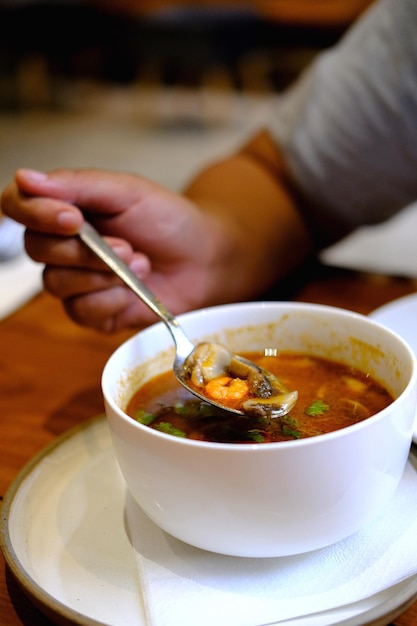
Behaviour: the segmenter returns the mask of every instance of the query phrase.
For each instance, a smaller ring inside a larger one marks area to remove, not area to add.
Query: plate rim
[[[406,304],[411,301],[417,301],[417,292],[411,292],[411,293],[401,296],[383,304],[376,308],[371,311],[367,316],[379,323],[384,323],[379,321],[379,315],[396,308],[400,305],[400,306]]]
[[[74,624],[78,626],[107,626],[103,622],[95,620],[69,607],[46,591],[27,571],[19,559],[13,546],[9,529],[9,522],[13,504],[24,481],[41,462],[63,444],[85,430],[105,421],[105,416],[100,415],[75,426],[64,432],[42,448],[23,466],[7,489],[1,504],[0,547],[7,566],[21,589],[34,605],[38,609],[55,623],[62,624]]]
[[[417,305],[417,292],[412,292],[405,295],[385,303],[375,309],[368,314],[368,317],[377,323],[384,326],[397,335],[408,344],[413,353],[417,358],[417,332],[416,335],[416,339],[415,346],[407,339],[403,335],[400,331],[392,327],[384,318],[388,315],[391,315],[394,310],[394,316],[397,308],[402,310],[408,306],[410,306],[410,302]],[[417,415],[416,418],[413,430],[413,442],[417,445]],[[400,311],[396,314],[399,315]]]

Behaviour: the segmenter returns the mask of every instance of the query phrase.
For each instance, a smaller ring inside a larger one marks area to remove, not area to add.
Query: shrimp
[[[239,378],[234,378],[227,376],[220,376],[210,380],[205,387],[205,393],[207,396],[217,400],[240,400],[246,397],[249,393],[249,386],[247,382]]]

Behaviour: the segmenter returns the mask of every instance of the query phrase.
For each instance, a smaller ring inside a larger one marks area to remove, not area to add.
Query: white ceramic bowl
[[[386,409],[358,424],[332,433],[302,440],[265,444],[218,444],[177,438],[151,429],[129,418],[123,411],[128,399],[141,383],[173,366],[173,342],[165,326],[159,323],[137,334],[116,350],[105,366],[102,383],[107,416],[118,461],[130,492],[148,516],[166,532],[187,543],[211,551],[235,556],[262,557],[292,555],[327,546],[352,534],[378,515],[392,496],[402,476],[411,443],[417,391],[417,369],[411,349],[400,337],[368,318],[345,310],[312,304],[279,302],[238,304],[209,308],[180,316],[181,323],[193,341],[216,340],[239,352],[274,347],[302,351],[343,361],[368,372],[387,387],[397,399]]]

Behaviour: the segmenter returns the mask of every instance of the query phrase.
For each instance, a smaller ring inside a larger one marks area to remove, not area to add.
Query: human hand
[[[192,202],[145,179],[132,175],[94,170],[72,170],[64,169],[45,174],[28,170],[18,170],[15,181],[6,188],[2,196],[2,208],[5,214],[26,226],[25,246],[28,253],[34,260],[45,264],[44,283],[46,290],[63,301],[66,311],[76,323],[107,332],[131,326],[144,325],[156,320],[154,314],[103,265],[82,243],[76,236],[84,218],[90,221],[106,238],[108,242],[121,257],[174,314],[222,300],[215,275],[222,270],[222,252],[231,242],[225,237],[217,215],[202,211]]]

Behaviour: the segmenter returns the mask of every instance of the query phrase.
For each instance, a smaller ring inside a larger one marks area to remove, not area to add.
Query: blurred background
[[[350,25],[372,0],[147,0],[0,0],[0,189],[8,183],[18,167],[49,169],[60,167],[99,167],[140,173],[174,189],[179,189],[205,164],[234,148],[266,120],[285,87],[293,81],[316,54],[337,42]],[[372,229],[372,242],[363,247],[363,235],[368,243],[369,228],[323,255],[329,262],[346,265],[377,265],[391,257],[390,269],[395,272],[410,273],[410,250],[414,251],[414,241],[399,246],[399,256],[386,250],[387,228],[383,226]],[[389,226],[390,240],[395,229],[404,234],[402,217]],[[408,226],[405,235],[411,238]]]
[[[353,20],[371,1],[364,0],[208,0],[201,2],[165,0],[0,0],[0,186],[7,184],[16,167],[102,166],[137,171],[179,188],[200,163],[228,149],[262,122],[273,99],[293,80],[318,51],[335,43]]]

